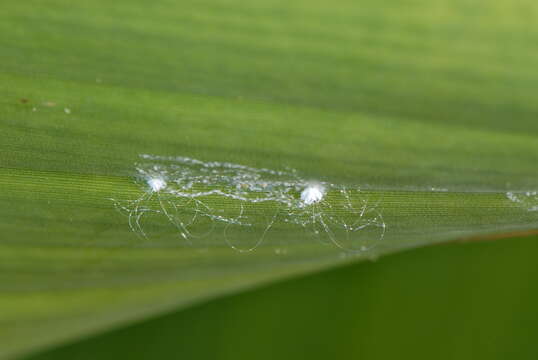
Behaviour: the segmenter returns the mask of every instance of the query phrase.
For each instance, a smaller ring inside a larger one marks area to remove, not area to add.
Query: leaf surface
[[[345,263],[372,258],[405,249],[473,235],[534,229],[537,221],[536,172],[538,102],[535,97],[538,28],[534,25],[538,7],[533,1],[399,1],[389,3],[342,1],[336,4],[320,2],[241,1],[95,1],[78,4],[60,0],[41,2],[5,1],[0,20],[0,250],[0,357],[12,357],[218,296]],[[211,194],[196,208],[185,196],[173,197],[167,190],[183,188],[176,174],[186,168],[178,161],[156,160],[169,177],[166,189],[151,197],[150,178],[139,175],[142,168],[155,165],[142,155],[192,158],[207,165],[217,162],[222,183],[196,184],[196,191],[221,190],[236,194],[243,184],[224,170],[223,163],[247,167],[248,187],[261,168],[289,174],[275,177],[264,172],[257,184],[292,181],[285,193],[292,206],[278,201],[252,202],[263,190],[248,193],[249,201]],[[300,194],[310,180],[325,184],[324,200],[312,207],[300,206]],[[207,236],[182,236],[184,214],[192,214],[203,207],[202,222],[189,228]],[[145,211],[139,227],[128,221]],[[250,248],[262,239],[255,251],[235,251]],[[249,225],[229,224],[235,219]]]

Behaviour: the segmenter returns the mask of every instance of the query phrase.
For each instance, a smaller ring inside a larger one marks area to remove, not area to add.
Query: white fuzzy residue
[[[166,182],[161,178],[150,178],[146,181],[153,192],[158,192],[165,188],[166,186]]]
[[[140,155],[141,162],[136,164],[137,177],[144,190],[136,200],[114,200],[116,208],[127,216],[129,225],[135,233],[147,238],[141,219],[151,214],[163,217],[178,230],[178,235],[188,241],[201,237],[200,229],[222,229],[223,240],[232,248],[241,252],[253,250],[261,244],[273,227],[300,227],[322,242],[327,241],[347,251],[347,244],[353,242],[353,251],[365,251],[364,239],[383,239],[386,226],[376,204],[360,193],[360,188],[348,189],[339,185],[327,183],[313,183],[302,179],[294,169],[275,170],[264,168],[256,168],[234,163],[211,161],[207,162],[193,158],[149,155]],[[241,246],[236,243],[238,237],[234,235],[261,225],[263,230],[253,246]],[[334,202],[323,201],[329,192],[335,198]],[[263,213],[271,212],[274,214],[264,220]],[[201,223],[205,225],[197,227]]]
[[[310,184],[302,191],[300,197],[304,204],[306,205],[310,205],[318,202],[322,200],[324,196],[325,190],[323,186],[319,184]]]
[[[506,193],[506,197],[511,201],[519,204],[524,207],[529,211],[538,211],[538,191],[515,192],[511,191]]]

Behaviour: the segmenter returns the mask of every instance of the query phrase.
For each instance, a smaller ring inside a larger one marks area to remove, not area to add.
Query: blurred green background
[[[538,355],[538,313],[535,309],[538,298],[536,255],[538,248],[538,236],[503,240],[440,245],[391,255],[378,261],[349,266],[285,282],[243,294],[229,297],[101,335],[29,358],[33,360],[72,359],[116,359],[127,356],[131,359],[253,359],[323,359],[336,358],[369,359],[535,359]]]

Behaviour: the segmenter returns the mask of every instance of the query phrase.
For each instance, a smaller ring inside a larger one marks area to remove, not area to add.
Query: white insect
[[[158,192],[163,189],[167,186],[166,182],[161,178],[150,178],[147,182],[149,186],[153,192]]]
[[[323,186],[319,184],[310,184],[302,191],[300,197],[302,201],[305,205],[310,205],[318,202],[322,200],[324,196],[325,192],[325,190]]]
[[[170,201],[165,191],[168,185],[163,177],[150,176],[145,181],[149,189],[142,194],[138,199],[127,202],[131,205],[127,207],[114,200],[116,208],[121,212],[127,213],[129,225],[134,232],[147,239],[147,236],[142,227],[141,220],[144,215],[150,213],[157,213],[164,214],[169,220],[179,231],[179,235],[183,238],[187,240],[190,235],[188,228],[196,217],[196,213],[191,222],[186,223],[177,217],[178,208],[175,203]],[[151,202],[155,197],[160,207],[157,209],[151,207]]]

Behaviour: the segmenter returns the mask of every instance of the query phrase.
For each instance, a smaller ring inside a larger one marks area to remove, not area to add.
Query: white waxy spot
[[[72,111],[68,108],[64,108],[64,112],[67,114],[70,114],[71,112]]]
[[[322,200],[324,195],[325,190],[324,190],[323,186],[322,186],[318,184],[312,184],[310,185],[309,185],[302,191],[300,196],[302,201],[306,205],[310,205],[318,202]]]
[[[163,179],[159,178],[152,178],[147,181],[147,182],[153,192],[157,192],[165,188],[166,187],[166,183]]]

